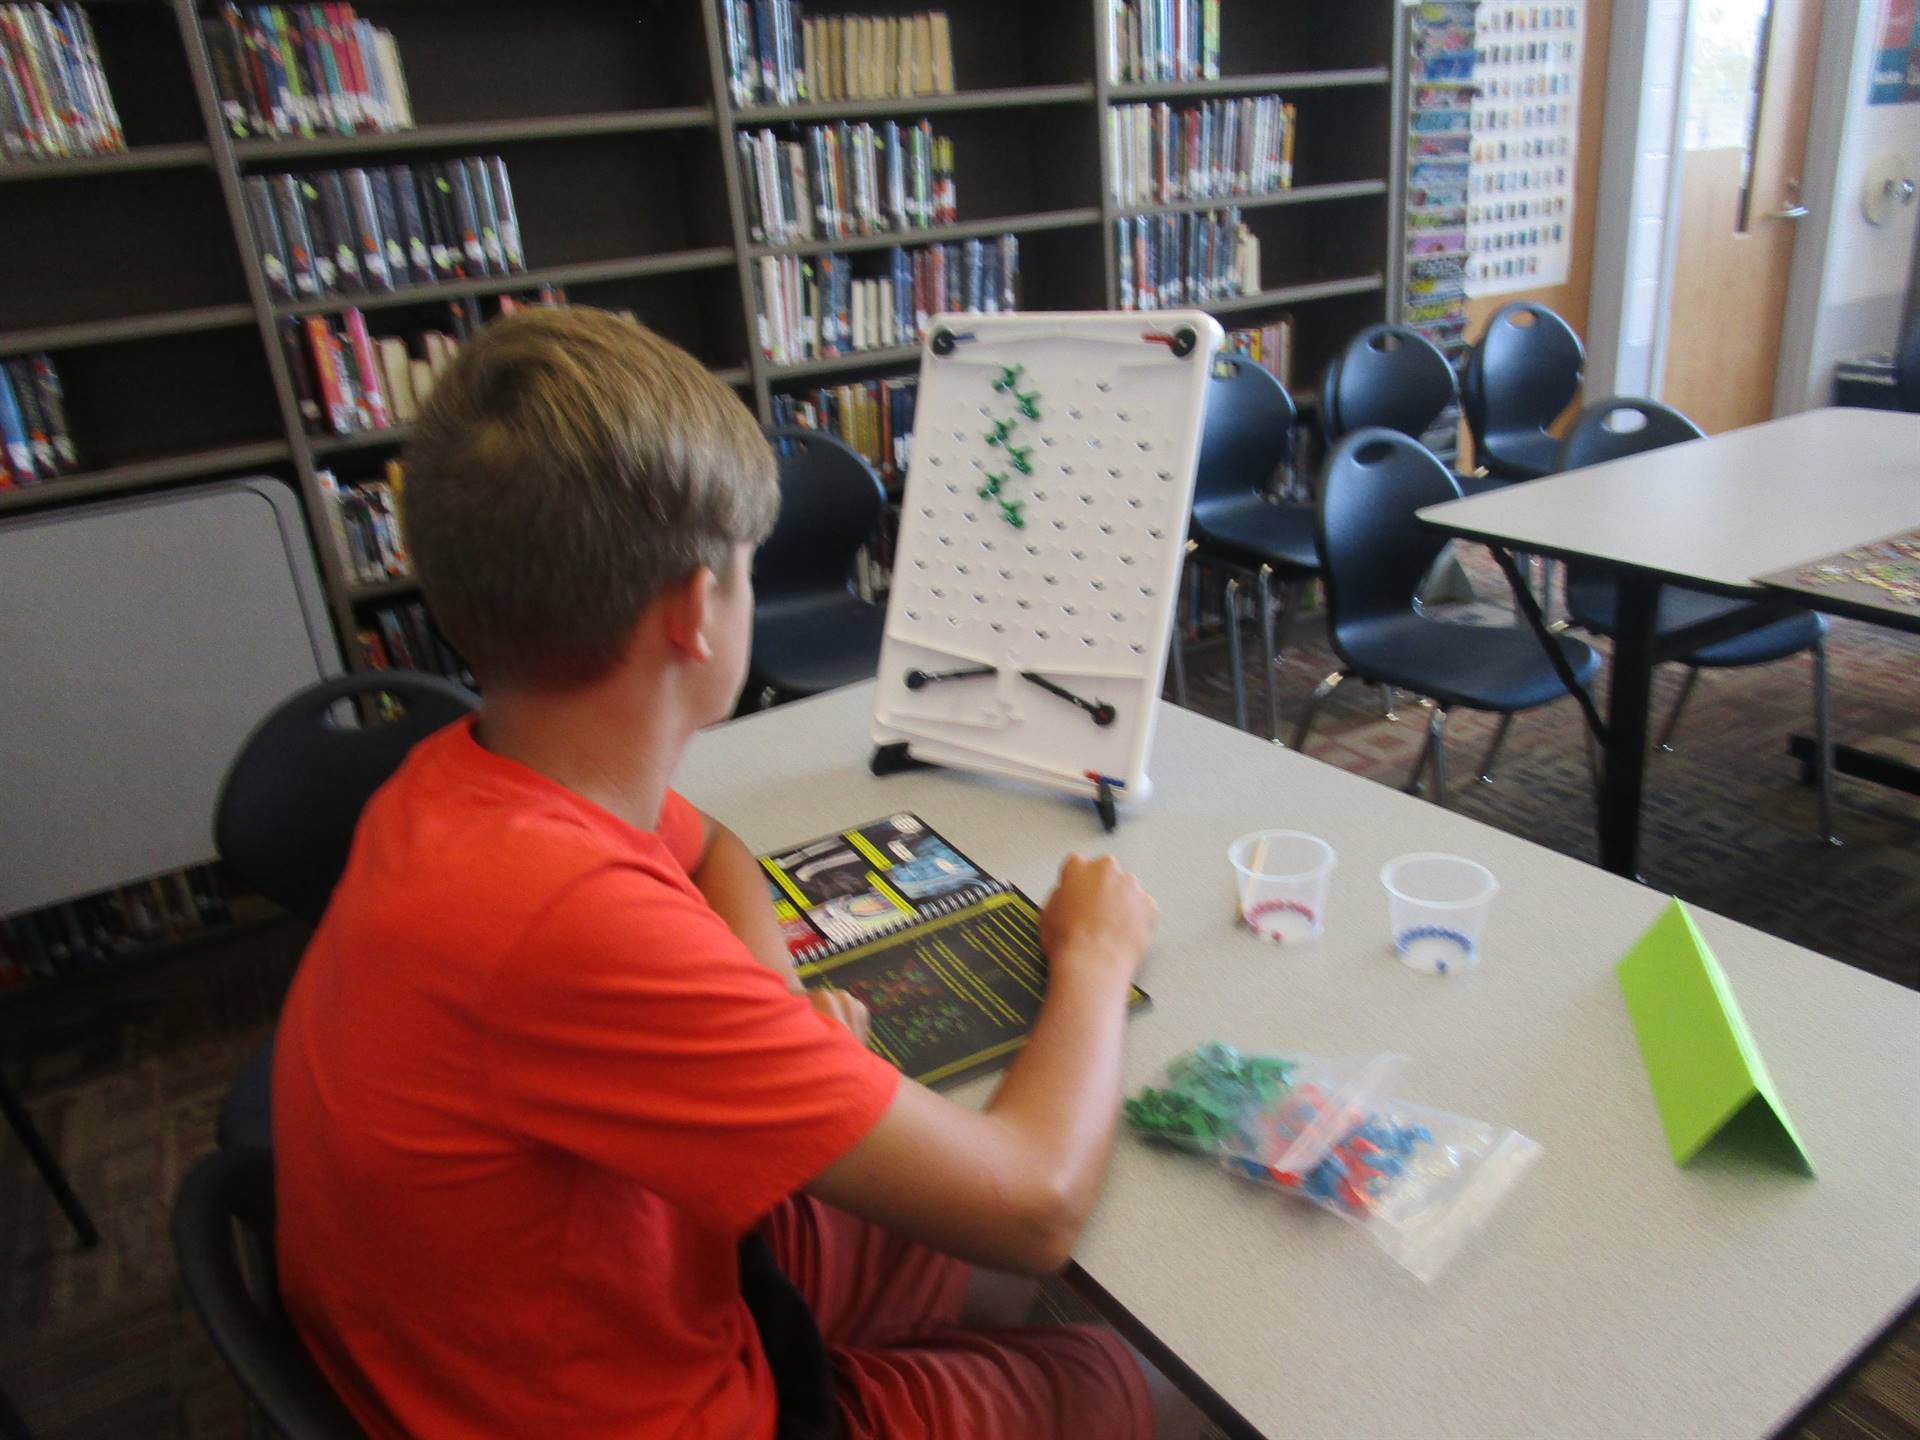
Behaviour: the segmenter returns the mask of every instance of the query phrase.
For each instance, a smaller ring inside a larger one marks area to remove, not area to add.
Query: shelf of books
[[[416,666],[471,680],[418,595],[401,519],[402,451],[437,375],[480,325],[521,306],[572,301],[627,312],[687,349],[770,423],[821,426],[854,443],[896,496],[908,468],[920,343],[941,315],[971,311],[1205,307],[1230,327],[1229,347],[1275,369],[1302,404],[1334,349],[1400,299],[1399,204],[1409,98],[1393,0],[982,0],[938,10],[901,0],[587,0],[237,4],[223,0],[0,4],[0,179],[33,219],[10,230],[0,293],[0,517],[240,473],[270,473],[299,488],[343,653],[355,667]],[[46,970],[92,919],[81,910],[23,931],[28,967]],[[108,920],[96,949],[153,927]],[[1424,284],[1442,257],[1416,255]]]
[[[262,467],[292,475],[305,498],[343,648],[367,664],[368,607],[397,606],[383,654],[424,650],[397,513],[373,487],[405,484],[396,463],[436,373],[477,326],[517,306],[572,300],[627,311],[691,351],[770,422],[823,423],[856,440],[893,484],[903,477],[918,345],[939,315],[974,310],[1206,307],[1233,328],[1233,347],[1304,380],[1351,331],[1382,317],[1402,257],[1389,256],[1399,67],[1392,0],[1274,6],[1242,0],[985,0],[943,11],[887,0],[819,8],[778,0],[413,4],[242,5],[211,0],[0,6],[8,71],[31,78],[0,113],[0,183],[34,180],[35,217],[0,276],[0,510],[15,511]],[[343,506],[358,541],[341,548]]]

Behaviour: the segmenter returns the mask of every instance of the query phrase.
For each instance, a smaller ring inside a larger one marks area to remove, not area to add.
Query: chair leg
[[[1430,758],[1434,743],[1434,732],[1430,721],[1423,738],[1422,744],[1404,788],[1405,794],[1418,795],[1421,791],[1424,777],[1429,767]],[[1434,713],[1439,714],[1436,706]]]
[[[1700,674],[1699,666],[1690,666],[1680,693],[1657,742],[1659,750],[1669,753],[1673,751],[1672,742],[1683,712],[1692,694]]]
[[[1396,691],[1394,686],[1382,684],[1379,688],[1381,703],[1381,717],[1390,722],[1397,722],[1398,716],[1396,709]]]
[[[1838,845],[1842,843],[1836,835],[1833,820],[1833,750],[1829,674],[1825,647],[1823,638],[1815,641],[1812,651],[1814,674],[1816,769],[1820,835],[1828,844]]]
[[[1447,808],[1448,780],[1444,732],[1447,715],[1446,709],[1436,703],[1430,716],[1428,731],[1433,781],[1432,801],[1443,808]]]
[[[0,1112],[14,1130],[82,1245],[89,1248],[98,1243],[100,1237],[94,1222],[20,1099],[4,1076],[0,1074]]]
[[[1335,671],[1327,676],[1317,685],[1297,726],[1292,741],[1292,749],[1303,751],[1312,724],[1321,706],[1346,677],[1344,671]]]
[[[1228,646],[1235,727],[1244,731],[1247,727],[1247,716],[1241,638],[1239,630],[1239,608],[1238,599],[1240,586],[1238,578],[1228,578],[1223,588],[1223,618]]]
[[[1278,659],[1275,643],[1271,566],[1263,564],[1256,575],[1256,594],[1260,615],[1262,643],[1262,663],[1266,684],[1270,740],[1279,744],[1279,693],[1277,673]]]
[[[1180,596],[1176,594],[1170,625],[1169,648],[1169,667],[1171,672],[1175,702],[1183,708],[1189,707],[1189,696],[1184,648],[1185,636],[1181,618]]]
[[[1494,766],[1515,718],[1511,711],[1501,717],[1497,730],[1480,768],[1479,778],[1482,783],[1489,784],[1494,783]]]

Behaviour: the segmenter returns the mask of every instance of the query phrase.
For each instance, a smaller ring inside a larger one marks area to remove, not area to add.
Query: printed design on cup
[[[1434,925],[1421,925],[1407,928],[1395,936],[1396,949],[1403,956],[1408,956],[1417,945],[1450,946],[1458,951],[1459,958],[1470,963],[1477,958],[1477,943],[1473,938],[1458,930]],[[1448,961],[1440,955],[1433,955],[1432,966],[1439,973],[1447,973],[1449,966]]]
[[[1243,910],[1242,917],[1244,923],[1262,937],[1275,943],[1284,943],[1287,937],[1279,923],[1262,924],[1266,917],[1278,915],[1295,915],[1304,919],[1309,931],[1308,939],[1317,930],[1319,923],[1317,912],[1309,905],[1295,900],[1277,899],[1255,903]]]

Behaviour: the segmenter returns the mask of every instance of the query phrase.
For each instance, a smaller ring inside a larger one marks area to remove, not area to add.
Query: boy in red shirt
[[[778,503],[774,459],[746,408],[689,356],[628,320],[565,307],[503,317],[466,348],[437,385],[407,453],[409,537],[428,601],[486,688],[482,713],[423,742],[364,812],[347,868],[296,978],[280,1023],[273,1083],[280,1281],[300,1334],[360,1422],[376,1436],[700,1437],[1132,1437],[1153,1433],[1153,1400],[1124,1343],[1094,1329],[963,1329],[968,1264],[1036,1274],[1061,1267],[1096,1195],[1115,1124],[1126,995],[1152,930],[1154,904],[1112,860],[1069,859],[1041,920],[1052,973],[1043,1015],[987,1109],[976,1114],[906,1080],[861,1044],[865,1015],[846,996],[805,996],[793,978],[760,871],[743,843],[668,788],[689,739],[733,709],[749,657],[752,549],[770,530]]]

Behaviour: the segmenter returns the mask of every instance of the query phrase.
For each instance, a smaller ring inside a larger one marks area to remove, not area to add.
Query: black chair
[[[1911,327],[1894,358],[1895,406],[1904,411],[1920,413],[1920,320]]]
[[[1360,331],[1330,363],[1322,379],[1319,404],[1322,435],[1329,450],[1354,430],[1385,426],[1419,441],[1435,427],[1446,408],[1458,402],[1458,387],[1452,365],[1433,343],[1407,325],[1378,324]]]
[[[853,590],[853,569],[858,552],[875,538],[887,502],[881,482],[860,453],[830,434],[800,427],[781,427],[767,431],[780,457],[781,510],[775,529],[754,555],[755,606],[750,667],[745,694],[748,707],[823,693],[876,675],[886,609],[861,598]]]
[[[1530,480],[1552,473],[1559,462],[1559,442],[1548,429],[1574,399],[1584,374],[1584,352],[1579,339],[1565,321],[1548,308],[1528,302],[1514,302],[1495,311],[1478,343],[1472,348],[1461,379],[1462,405],[1474,443],[1475,463],[1497,481]]]
[[[1822,838],[1833,839],[1829,688],[1824,644],[1828,623],[1813,611],[1799,610],[1758,628],[1700,649],[1681,658],[1689,671],[1657,743],[1668,752],[1685,706],[1703,669],[1743,667],[1769,663],[1809,650],[1813,656],[1816,735],[1816,765]],[[1681,412],[1653,400],[1614,398],[1587,408],[1570,431],[1562,449],[1561,470],[1574,470],[1705,437],[1703,431]],[[1566,604],[1569,621],[1585,631],[1610,637],[1615,633],[1618,608],[1617,587],[1605,567],[1569,561],[1566,572]],[[1656,635],[1747,611],[1758,612],[1772,607],[1672,585],[1662,586],[1655,622]]]
[[[411,672],[381,671],[338,677],[305,688],[277,707],[250,734],[228,772],[215,805],[214,839],[220,858],[240,880],[309,924],[317,924],[345,867],[361,809],[420,739],[477,709],[477,696],[449,680]],[[271,1148],[271,1039],[248,1062],[227,1095],[217,1124],[221,1146]],[[355,701],[383,693],[397,701],[401,712],[383,724],[353,724]]]
[[[1449,710],[1466,707],[1503,716],[1492,749],[1497,751],[1515,714],[1567,697],[1566,685],[1536,636],[1526,628],[1447,622],[1422,612],[1417,589],[1446,540],[1441,534],[1418,523],[1417,510],[1461,496],[1455,477],[1420,443],[1396,431],[1376,427],[1350,434],[1327,458],[1317,510],[1316,537],[1327,595],[1330,639],[1343,667],[1319,684],[1293,738],[1295,749],[1303,747],[1318,709],[1347,675],[1410,690],[1433,701],[1426,740],[1406,788],[1416,791],[1430,762],[1435,800],[1444,803],[1446,780],[1444,725]],[[1593,648],[1572,637],[1554,637],[1574,675],[1584,687],[1599,667]]]
[[[1297,410],[1286,390],[1270,371],[1243,356],[1219,356],[1209,386],[1189,530],[1189,557],[1228,574],[1223,590],[1236,725],[1247,727],[1238,619],[1238,599],[1244,578],[1253,580],[1264,648],[1271,736],[1278,739],[1278,686],[1275,666],[1293,617],[1321,567],[1313,543],[1313,507],[1274,499],[1271,483],[1276,472],[1291,458]],[[1280,630],[1276,636],[1272,587],[1277,574],[1287,592]],[[1175,670],[1184,692],[1184,664]],[[1181,661],[1177,635],[1172,653]]]
[[[361,1440],[364,1434],[306,1351],[280,1300],[273,1260],[274,1208],[272,1158],[268,1151],[216,1151],[200,1160],[187,1174],[175,1199],[171,1223],[172,1241],[186,1296],[206,1328],[217,1351],[274,1430],[289,1440]],[[257,1272],[250,1285],[247,1270]]]

